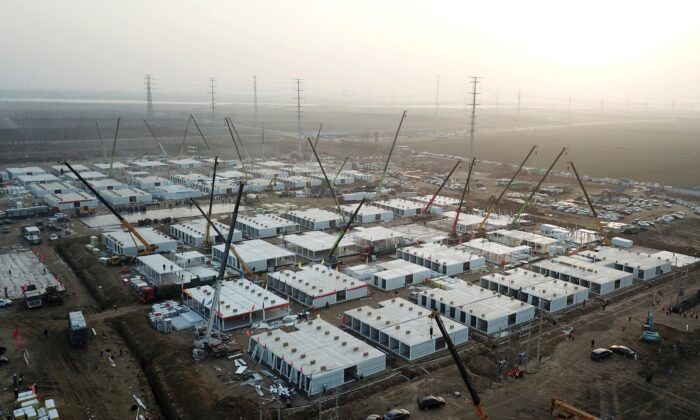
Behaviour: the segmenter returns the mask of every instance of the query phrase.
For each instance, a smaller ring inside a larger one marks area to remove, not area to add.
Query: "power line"
[[[146,115],[146,119],[152,119],[154,111],[153,109],[152,86],[152,79],[153,79],[151,74],[145,74],[146,100],[147,104]]]
[[[471,161],[474,155],[474,139],[475,135],[476,115],[476,110],[477,102],[476,104],[477,90],[477,85],[479,82],[480,77],[476,76],[471,77],[472,81],[472,108],[470,126],[470,134],[469,153],[467,157],[467,161]]]

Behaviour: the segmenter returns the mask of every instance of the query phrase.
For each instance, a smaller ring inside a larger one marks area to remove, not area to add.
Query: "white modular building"
[[[277,181],[283,184],[285,188],[294,190],[295,189],[299,189],[316,187],[321,186],[322,182],[321,180],[311,178],[299,175],[293,175],[291,176],[278,178]]]
[[[368,297],[368,289],[367,284],[348,275],[331,269],[319,264],[304,266],[298,271],[285,270],[268,274],[268,286],[307,307],[320,308],[347,301]]]
[[[198,189],[198,185],[202,185],[211,184],[211,176],[207,176],[202,174],[196,173],[190,173],[188,174],[179,174],[171,175],[171,179],[172,183],[186,186],[194,189]],[[169,184],[162,184],[165,185],[171,185]]]
[[[72,193],[60,194],[49,194],[44,196],[43,199],[46,205],[50,208],[56,208],[62,211],[66,211],[78,208],[96,208],[98,204],[96,197],[83,192],[70,192]]]
[[[103,179],[108,176],[100,172],[94,171],[87,171],[85,172],[79,172],[80,176],[84,179],[88,181],[93,181]],[[66,180],[71,181],[77,184],[81,182],[75,174],[69,171],[61,175],[61,178]]]
[[[116,161],[111,164],[112,170],[112,175],[121,174],[129,170],[130,166],[125,164],[121,162]],[[97,163],[92,165],[95,170],[104,174],[109,174],[110,170],[110,163]]]
[[[663,260],[667,260],[670,261],[671,265],[676,268],[683,268],[687,266],[692,266],[700,262],[700,258],[693,257],[691,256],[678,253],[674,253],[669,251],[660,251],[650,255],[652,256],[653,259],[659,257]]]
[[[228,181],[237,181],[246,177],[246,174],[237,170],[229,170],[225,171],[217,171],[217,178],[220,178],[221,180]]]
[[[599,262],[608,267],[633,274],[634,278],[639,280],[646,281],[650,280],[667,273],[671,272],[672,266],[670,259],[664,258],[658,255],[654,256],[645,253],[632,251],[611,247],[602,246],[593,251],[583,251],[578,253],[578,256],[587,258],[593,262]]]
[[[480,278],[480,287],[523,301],[548,312],[553,313],[581,304],[589,298],[589,289],[583,286],[573,284],[527,270],[517,268],[500,273],[492,273]]]
[[[516,230],[499,229],[491,232],[487,235],[490,240],[510,246],[529,246],[536,254],[548,254],[551,246],[557,245],[558,241],[557,239],[532,233]]]
[[[104,190],[99,194],[108,202],[114,206],[118,206],[134,204],[148,204],[152,202],[152,195],[145,191],[135,188],[124,188],[126,189],[112,190]]]
[[[439,195],[435,197],[435,198],[431,206],[431,213],[442,213],[447,210],[455,210],[459,205],[460,200],[456,198],[445,196]],[[418,196],[408,197],[408,200],[417,202],[423,206],[423,209],[427,205],[432,198],[432,195],[422,195]]]
[[[277,236],[295,233],[299,231],[299,225],[287,219],[271,214],[257,214],[254,216],[243,216],[239,215],[237,219],[235,228],[242,231],[244,236],[254,238],[269,238]]]
[[[359,224],[364,224],[387,221],[393,220],[394,215],[391,210],[383,209],[373,205],[365,204],[359,209],[354,223]],[[347,204],[340,207],[344,215],[349,219],[356,210],[359,204]]]
[[[541,274],[574,284],[589,288],[591,293],[599,295],[605,295],[623,288],[630,287],[633,283],[633,273],[614,269],[606,266],[600,263],[595,263],[590,260],[583,258],[577,258],[563,256],[550,260],[544,260],[536,262],[531,265],[531,270]]]
[[[450,276],[477,269],[485,265],[485,258],[481,256],[475,255],[470,253],[465,250],[434,243],[424,244],[397,249],[396,254],[397,258],[405,260],[431,269],[431,270],[441,274]]]
[[[381,270],[383,270],[374,265],[360,264],[355,266],[345,267],[343,270],[344,273],[356,279],[367,282],[371,282],[373,274]]]
[[[321,209],[313,208],[305,210],[296,210],[290,211],[285,214],[286,218],[307,229],[314,230],[332,229],[337,227],[341,227],[345,225],[342,216],[337,213]]]
[[[137,250],[145,250],[144,245],[133,235],[129,231],[117,230],[102,233],[102,241],[104,246],[114,254],[121,255],[130,255],[134,256],[138,254]],[[164,253],[175,252],[177,249],[177,241],[167,236],[152,228],[134,228],[147,242],[156,246],[156,253]]]
[[[531,257],[532,249],[528,246],[523,245],[512,247],[496,242],[492,242],[483,238],[477,238],[457,246],[472,253],[483,256],[489,262],[497,265],[508,264],[519,261],[527,260]]]
[[[421,213],[424,206],[417,202],[399,198],[394,199],[384,200],[374,202],[374,206],[394,212],[393,213],[396,218],[412,217]]]
[[[173,168],[180,169],[187,169],[200,168],[204,165],[202,162],[194,159],[188,158],[183,159],[174,159],[168,160],[168,164]]]
[[[289,303],[284,299],[246,279],[237,279],[223,282],[221,289],[218,307],[214,321],[215,328],[221,331],[228,331],[251,326],[255,322],[272,321],[286,316],[289,312]],[[211,310],[214,296],[214,288],[207,285],[183,290],[183,300],[186,305],[207,319]]]
[[[399,247],[403,238],[403,234],[392,229],[389,229],[382,226],[375,226],[371,227],[354,227],[347,235],[351,240],[355,242],[360,250],[372,247],[374,252],[378,254],[392,251]]]
[[[535,314],[535,307],[511,297],[505,296],[493,291],[462,281],[458,281],[450,285],[447,290],[437,288],[421,291],[418,297],[418,304],[429,309],[436,309],[443,315],[453,320],[466,325],[472,330],[489,335],[495,334],[533,319]]]
[[[393,290],[405,287],[406,285],[418,284],[431,277],[431,273],[430,269],[404,260],[394,260],[386,262],[377,263],[379,270],[372,274],[371,283],[373,286],[385,291]]]
[[[445,243],[449,238],[448,234],[445,231],[436,229],[428,225],[424,225],[420,223],[413,223],[409,224],[392,226],[392,230],[401,233],[403,237],[402,242],[408,245],[426,243]]]
[[[334,186],[349,185],[354,183],[355,181],[354,177],[350,174],[341,172],[337,177],[328,179],[333,183]],[[320,181],[325,184],[325,178],[322,172],[318,172],[311,173],[307,175],[312,178]]]
[[[150,285],[157,286],[172,284],[179,284],[183,283],[182,275],[183,269],[182,267],[160,254],[151,254],[153,255],[139,256],[136,260],[136,269]]]
[[[344,170],[340,173],[347,177],[352,177],[355,181],[370,182],[374,180],[374,178],[372,174],[362,172],[355,170]]]
[[[93,188],[99,192],[107,190],[119,190],[129,188],[126,184],[122,183],[111,178],[106,178],[104,179],[89,181],[88,182]],[[78,182],[82,190],[89,192],[89,189],[82,183]]]
[[[359,380],[384,371],[386,367],[386,355],[381,351],[343,331],[337,327],[321,319],[316,319],[311,321],[296,324],[293,333],[279,329],[255,335],[250,338],[249,351],[251,358],[269,367],[301,391],[311,396],[332,390],[345,384]]]
[[[54,175],[59,177],[63,177],[63,175],[68,173],[72,173],[68,167],[64,165],[53,165],[50,169],[50,173]],[[80,164],[71,164],[72,168],[79,173],[88,172],[92,170],[84,165]]]
[[[460,213],[457,224],[456,231],[459,233],[468,233],[477,230],[486,215],[483,211],[475,211],[475,213]],[[499,229],[507,226],[512,223],[512,217],[506,215],[494,214],[492,213],[486,221],[485,228],[487,230]],[[444,221],[445,225],[451,227],[456,216],[456,211],[447,211],[442,213],[445,219]]]
[[[295,264],[296,261],[295,254],[287,250],[260,239],[255,239],[241,242],[235,245],[235,249],[252,272],[264,272],[273,271],[280,267]],[[212,247],[212,257],[218,261],[222,261],[225,249],[225,244],[220,244]],[[242,269],[235,255],[229,251],[227,266],[231,267],[239,271],[243,270]]]
[[[285,188],[284,184],[274,179],[274,180],[259,178],[248,179],[245,185],[244,192],[262,192],[271,190],[274,191],[280,191]]]
[[[271,180],[276,178],[281,175],[280,171],[272,169],[266,168],[254,168],[249,170],[249,174],[254,177],[264,179]]]
[[[236,180],[225,180],[221,178],[217,174],[217,178],[214,184],[214,195],[222,195],[237,194],[239,186],[239,182]],[[178,187],[183,188],[191,188],[195,189],[200,192],[204,195],[209,196],[211,193],[212,187],[211,182],[207,183],[202,183],[194,184],[190,187],[185,187],[179,184]]]
[[[57,183],[61,181],[60,179],[52,174],[46,173],[37,173],[30,175],[17,175],[12,177],[14,183],[18,185],[27,187],[32,184],[36,184]]]
[[[430,317],[430,311],[420,306],[401,298],[395,298],[379,302],[377,308],[366,306],[356,308],[344,312],[343,321],[345,325],[372,343],[379,346],[404,359],[411,361],[432,355],[436,352],[447,348],[445,340],[437,328],[433,329],[429,327],[432,323]],[[443,322],[454,345],[458,345],[468,341],[468,328],[464,325],[445,318]]]
[[[256,163],[257,166],[266,168],[279,170],[283,168],[286,168],[292,166],[288,163],[270,160],[266,160],[268,161],[261,161]]]
[[[164,171],[168,169],[168,164],[159,161],[151,160],[139,159],[141,160],[136,160],[128,162],[130,166],[136,170],[143,171],[151,172],[156,171]]]
[[[165,178],[157,176],[148,176],[144,177],[127,177],[127,184],[131,187],[137,188],[143,190],[151,190],[157,187],[173,185],[171,181]]]
[[[171,224],[170,229],[170,234],[177,239],[188,245],[199,248],[204,246],[207,233],[207,224],[206,220],[201,219],[177,224]],[[213,228],[209,227],[209,240],[212,245],[225,241],[229,232],[229,226],[216,220],[211,221],[225,237],[221,238]],[[239,242],[243,240],[243,233],[239,230],[234,230],[232,242]]]
[[[299,234],[289,235],[283,236],[283,243],[285,247],[299,256],[311,261],[320,261],[325,258],[335,242],[339,237],[336,235],[332,235],[319,231],[310,231]],[[357,254],[357,248],[354,242],[346,237],[343,237],[338,244],[334,254],[335,257],[342,257]]]
[[[16,178],[23,175],[34,175],[43,174],[47,172],[39,167],[13,167],[11,168],[6,168],[5,171],[9,174],[10,178]]]
[[[28,185],[27,188],[33,195],[39,198],[42,198],[48,195],[55,194],[66,194],[78,192],[79,190],[76,186],[70,183],[64,182],[57,182],[55,183],[49,183],[41,184],[37,183]]]
[[[160,200],[187,200],[203,196],[202,192],[196,190],[182,185],[166,185],[154,187],[151,190],[153,197]]]

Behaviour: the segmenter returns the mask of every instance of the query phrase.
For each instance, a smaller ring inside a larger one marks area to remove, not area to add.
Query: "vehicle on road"
[[[408,418],[410,416],[410,412],[408,410],[398,408],[400,409],[393,409],[384,414],[382,418],[384,420],[400,420]]]
[[[51,234],[49,238],[52,241],[58,240],[59,238],[57,234]]]
[[[613,345],[608,348],[613,352],[622,355],[622,356],[631,358],[635,357],[636,353],[636,352],[628,347],[619,345]]]
[[[446,402],[444,398],[436,396],[431,395],[427,395],[417,399],[417,403],[420,409],[425,410],[436,408],[441,408],[445,406]]]
[[[7,299],[4,298],[0,299],[0,307],[2,307],[11,306],[12,302],[10,299]]]
[[[4,357],[0,357],[0,366],[3,366],[9,363],[9,359],[8,358],[3,356]]]
[[[612,356],[613,352],[607,349],[603,348],[599,348],[592,351],[590,356],[592,360],[597,361],[599,362],[608,358]]]

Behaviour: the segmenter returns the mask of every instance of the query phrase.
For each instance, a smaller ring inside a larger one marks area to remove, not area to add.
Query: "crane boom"
[[[476,157],[474,157],[470,163],[467,176],[465,185],[462,191],[462,193],[459,206],[456,213],[451,229],[451,236],[454,237],[456,236],[456,230],[460,214],[464,203],[465,197],[469,195],[470,189],[470,180],[472,173],[472,171],[476,161]]]
[[[312,138],[307,138],[308,141],[312,149],[312,151],[318,163],[323,175],[326,182],[329,188],[330,193],[334,201],[343,221],[345,221],[345,216],[344,216],[331,182],[327,176],[327,175],[311,139]]]
[[[407,113],[406,109],[403,112],[397,129],[386,161],[384,166],[383,171],[376,189],[376,198],[379,198],[381,195],[381,191],[392,155],[403,123]]]
[[[211,217],[212,211],[214,194],[216,178],[216,174],[218,163],[218,156],[215,156],[210,194],[208,214],[209,218],[207,221],[205,236],[204,242],[206,247],[211,247],[210,230],[211,223],[208,221]]]
[[[210,147],[197,122],[193,115],[190,115],[190,117],[194,123],[196,128],[205,144],[210,151]]]
[[[599,420],[600,417],[591,414],[583,410],[578,408],[573,405],[558,398],[552,398],[551,401],[550,411],[550,415],[554,413],[555,410],[562,412],[573,417],[566,417],[575,420]]]
[[[314,146],[314,148],[317,147],[317,146],[320,136],[321,131],[323,127],[323,123],[321,123],[318,130],[317,135],[315,139]]]
[[[215,287],[215,292],[213,298],[206,329],[205,338],[211,338],[211,334],[213,329],[214,320],[220,304],[220,297],[223,280],[225,275],[229,252],[233,236],[241,199],[245,183],[240,181],[238,193],[234,209],[232,215],[231,227],[230,227],[226,241],[226,245],[224,249],[224,253],[221,265],[220,265]]]
[[[60,162],[67,167],[99,200],[113,214],[114,214],[121,223],[124,228],[143,244],[144,248],[143,252],[136,251],[140,255],[149,255],[154,253],[157,248],[155,245],[150,243],[138,233],[132,225],[126,221],[112,205],[104,199],[94,187],[86,180],[66,161]]]
[[[430,199],[423,210],[423,214],[427,214],[432,206],[434,201],[444,186],[450,178],[454,172],[461,163],[461,160],[457,160],[457,161],[452,169],[443,181],[437,190]]]
[[[456,365],[472,399],[472,406],[480,420],[487,420],[488,416],[485,411],[479,395],[458,353],[455,348],[451,338],[445,327],[438,311],[434,309],[430,316],[435,320]]]
[[[342,171],[346,163],[349,158],[350,157],[346,157],[333,179],[334,182]]]
[[[600,219],[591,201],[583,183],[572,161],[569,162],[569,163],[574,172],[574,173],[583,192],[589,206],[596,221],[598,229],[599,234],[604,245],[608,246],[610,245],[605,228]]]
[[[366,198],[363,198],[346,224],[333,245],[329,251],[327,258],[328,261],[331,262],[335,251],[339,245],[342,239],[345,235],[349,229],[356,217],[360,209],[365,202]]]
[[[179,155],[182,155],[185,149],[185,143],[188,132],[189,131],[190,121],[192,117],[192,115],[189,115],[187,120],[186,127],[182,142],[180,152],[179,150]]]
[[[118,133],[120,122],[121,117],[118,117],[115,132],[113,144],[112,153],[110,159],[109,171],[108,172],[110,178],[113,174],[113,164],[116,147]]]
[[[235,148],[238,156],[241,163],[242,170],[243,170],[245,174],[245,166],[244,161],[239,148],[235,137],[231,127],[231,124],[228,117],[226,117],[225,120],[226,123]]]
[[[230,125],[233,129],[233,133],[234,132],[244,151],[248,159],[251,160],[251,157],[248,151],[246,146],[238,132],[230,117],[227,117]]]
[[[95,120],[95,123],[101,148],[102,150],[104,164],[107,160],[106,150],[104,146],[100,128],[97,120]]]
[[[535,193],[539,190],[541,186],[549,174],[560,158],[566,151],[568,147],[564,147],[552,163],[548,168],[543,176],[538,183],[534,188],[528,198],[523,204],[513,219],[512,224],[516,226],[522,214],[533,198]]]
[[[143,121],[151,134],[154,138],[163,156],[167,158],[167,153],[156,135],[154,131],[145,119]]]
[[[245,262],[238,253],[235,248],[233,244],[228,247],[236,258],[240,265],[244,275],[247,277],[251,277],[254,275]],[[194,199],[190,199],[190,201],[207,221],[217,234],[219,237],[223,238],[224,236],[217,226],[211,222],[211,220],[203,210]],[[230,229],[235,229],[235,226],[231,226]]]
[[[511,179],[498,197],[489,207],[486,215],[480,224],[478,228],[479,233],[484,233],[486,224],[488,219],[502,198],[508,190],[515,179],[521,171],[523,167],[529,158],[538,146],[534,145],[524,159]]]

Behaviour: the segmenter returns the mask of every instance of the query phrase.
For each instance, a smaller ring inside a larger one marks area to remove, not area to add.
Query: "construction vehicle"
[[[98,199],[112,213],[121,223],[122,227],[128,231],[132,235],[132,239],[135,238],[134,243],[137,239],[143,246],[143,249],[139,249],[138,244],[136,247],[138,256],[150,255],[156,252],[157,246],[148,242],[143,236],[139,234],[133,226],[123,218],[115,208],[101,196],[97,190],[87,181],[66,161],[60,162],[67,167]]]
[[[557,413],[557,418],[572,420],[602,420],[601,417],[596,416],[586,412],[578,408],[573,405],[558,398],[551,398],[550,415]]]
[[[58,306],[63,304],[63,299],[62,295],[58,290],[56,286],[46,286],[44,295],[44,299],[45,303],[49,306]]]
[[[72,312],[69,312],[68,316],[69,322],[69,333],[71,344],[78,346],[81,346],[86,344],[88,337],[88,330],[86,322],[83,313],[80,311],[76,311]]]
[[[606,232],[604,224],[602,223],[594,206],[590,199],[586,189],[572,161],[569,162],[569,163],[573,171],[584,194],[586,200],[593,215],[595,219],[600,237],[602,242],[606,247],[611,245]]]
[[[150,285],[147,283],[138,284],[135,288],[138,302],[146,304],[159,300],[176,298],[182,295],[183,290],[213,284],[215,280],[200,280],[199,278],[195,278],[186,283],[182,284],[173,283],[160,285]]]
[[[492,203],[489,207],[485,216],[478,228],[478,232],[481,236],[485,235],[486,229],[485,229],[488,219],[495,209],[505,194],[509,189],[514,180],[518,176],[521,171],[523,167],[537,147],[538,146],[534,145],[524,159],[513,176],[509,181],[498,197]]]
[[[190,114],[187,121],[185,132],[183,138],[182,144],[178,155],[182,155],[186,148],[185,143],[189,128],[190,121],[194,122],[195,125],[203,141],[207,147],[207,149],[211,149],[207,141],[192,114]],[[196,153],[198,149],[194,146],[187,146],[188,153]]]
[[[454,166],[442,182],[437,190],[430,199],[422,211],[423,216],[429,213],[434,201],[437,197],[443,188],[454,172],[461,163],[461,160],[457,160]]]
[[[29,285],[29,287],[25,290],[23,292],[24,301],[27,307],[27,308],[31,309],[41,307],[43,304],[43,294],[38,290],[37,290],[35,285]]]
[[[358,213],[360,209],[365,202],[364,197],[360,202],[350,218],[345,225],[343,229],[338,236],[335,242],[329,251],[328,255],[326,259],[329,263],[329,265],[333,268],[339,265],[339,261],[334,257],[334,253],[341,241],[344,236],[350,228]]]
[[[549,174],[560,158],[566,151],[568,147],[564,147],[552,163],[548,168],[538,183],[532,190],[528,198],[524,202],[514,217],[511,224],[517,227],[521,216],[523,212],[531,202],[534,196],[539,190],[541,186]]]
[[[476,157],[474,157],[469,165],[468,173],[465,184],[463,188],[461,196],[459,205],[451,228],[450,236],[453,240],[457,237],[457,233],[456,233],[458,221],[466,198],[467,198],[470,191],[470,181],[473,169],[476,161]]]
[[[345,217],[339,203],[338,198],[334,191],[333,186],[326,174],[325,170],[317,153],[314,145],[311,138],[307,138],[312,150],[315,157],[318,163],[329,189],[331,195],[335,203],[339,213],[343,221],[345,221]]]
[[[472,402],[472,406],[479,420],[486,420],[489,418],[487,414],[475,387],[450,337],[437,309],[433,309],[430,316],[436,323],[441,333],[464,382],[471,397]]]
[[[647,321],[644,325],[644,329],[640,338],[644,341],[653,342],[661,342],[662,338],[659,332],[654,330],[654,321],[652,308],[651,305],[648,311]]]
[[[201,336],[197,336],[193,343],[193,356],[197,361],[209,355],[216,356],[222,356],[226,353],[227,349],[220,337],[215,337],[213,331],[214,321],[219,310],[221,291],[226,273],[226,268],[231,245],[243,191],[245,185],[242,181],[239,185],[239,189],[234,209],[232,215],[230,227],[224,248],[224,252],[215,285],[214,289],[214,293],[209,312],[206,328]]]

